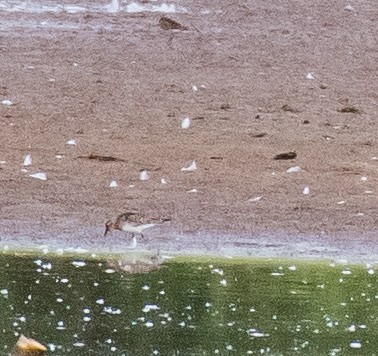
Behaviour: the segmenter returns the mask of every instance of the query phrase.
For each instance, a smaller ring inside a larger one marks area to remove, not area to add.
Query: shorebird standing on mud
[[[104,237],[113,230],[118,230],[130,233],[133,240],[131,248],[136,248],[137,242],[135,234],[139,234],[143,239],[144,237],[143,232],[146,230],[156,226],[158,223],[172,220],[168,218],[159,220],[157,219],[148,219],[135,212],[128,212],[118,215],[114,223],[112,220],[108,220],[105,225]]]

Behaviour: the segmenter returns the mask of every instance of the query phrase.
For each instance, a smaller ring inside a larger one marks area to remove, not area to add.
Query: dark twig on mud
[[[111,156],[105,156],[99,155],[91,154],[87,156],[79,156],[76,158],[82,159],[97,160],[101,162],[125,162],[125,160],[123,159]]]

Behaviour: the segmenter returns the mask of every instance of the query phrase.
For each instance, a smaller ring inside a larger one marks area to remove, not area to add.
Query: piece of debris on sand
[[[15,353],[14,351],[13,356],[31,356],[44,355],[47,348],[43,345],[37,341],[33,339],[25,337],[24,335],[21,335],[18,340],[16,344]]]
[[[351,113],[356,114],[360,113],[360,110],[357,108],[353,106],[346,106],[338,110],[341,113]]]
[[[97,160],[101,162],[125,162],[125,160],[123,159],[111,156],[107,156],[92,154],[91,154],[87,156],[78,156],[79,159],[86,159],[93,160]]]
[[[274,158],[276,160],[288,160],[295,159],[297,157],[297,153],[293,151],[291,151],[289,152],[277,154]]]
[[[169,18],[165,16],[161,16],[159,22],[160,27],[165,30],[188,30],[188,28],[187,27],[182,25],[176,21]]]
[[[290,105],[286,104],[284,105],[283,105],[281,109],[286,112],[299,113],[299,110],[296,109],[291,107]]]

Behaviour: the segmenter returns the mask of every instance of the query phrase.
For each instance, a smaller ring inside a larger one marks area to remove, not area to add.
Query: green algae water
[[[99,259],[95,257],[17,256],[9,254],[0,256],[0,321],[1,355],[9,355],[20,334],[34,338],[47,346],[49,355],[300,355],[376,355],[378,348],[378,293],[377,274],[372,266],[337,264],[326,262],[301,262],[297,261],[175,258],[163,263],[142,263],[134,258],[112,259]]]

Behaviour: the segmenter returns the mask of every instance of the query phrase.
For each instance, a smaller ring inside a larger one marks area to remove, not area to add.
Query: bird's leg
[[[132,242],[129,248],[134,249],[135,249],[137,245],[137,241],[134,233],[131,234]]]

